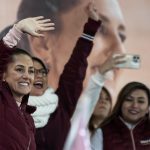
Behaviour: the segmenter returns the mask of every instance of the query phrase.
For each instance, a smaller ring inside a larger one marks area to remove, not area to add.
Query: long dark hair
[[[107,124],[112,120],[117,117],[121,115],[121,108],[124,101],[127,96],[132,92],[137,89],[140,89],[145,91],[147,95],[148,99],[148,105],[150,105],[150,91],[148,87],[144,84],[139,82],[131,82],[129,83],[123,87],[118,96],[117,101],[112,113],[101,125],[101,127],[105,126]]]
[[[50,18],[55,24],[55,28],[58,30],[49,31],[48,35],[49,34],[53,34],[51,35],[59,36],[59,33],[60,35],[63,28],[63,23],[60,16],[61,16],[61,14],[70,10],[74,7],[81,4],[79,3],[83,0],[21,0],[18,10],[17,15],[17,21],[19,21],[26,18],[31,17],[43,16],[46,18]],[[19,48],[27,49],[27,50],[31,51],[30,43],[29,42],[28,37],[27,35],[22,38],[24,39],[20,41],[18,45]]]
[[[53,33],[59,33],[62,28],[62,23],[60,18],[60,14],[68,11],[77,5],[81,4],[79,2],[83,0],[37,0],[22,0],[19,7],[17,14],[17,19],[20,20],[24,19],[24,18],[40,16],[44,16],[46,18],[50,18],[54,23],[55,21],[55,26],[57,30],[53,31],[50,32]]]

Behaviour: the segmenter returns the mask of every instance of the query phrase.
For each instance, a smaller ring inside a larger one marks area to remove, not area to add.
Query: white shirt
[[[105,78],[98,72],[97,72],[93,75],[92,75],[88,83],[88,85],[81,95],[77,104],[77,106],[72,118],[71,123],[71,128],[65,145],[64,150],[91,150],[90,142],[90,138],[89,133],[87,128],[89,120],[92,114],[99,97],[99,95],[104,84]]]

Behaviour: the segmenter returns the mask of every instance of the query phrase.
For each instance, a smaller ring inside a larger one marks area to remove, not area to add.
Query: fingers
[[[125,67],[128,61],[127,56],[126,54],[116,54],[113,56],[114,62],[114,68],[120,69],[121,68],[127,68]]]
[[[53,26],[50,25],[52,24],[48,25],[44,25],[40,26],[35,29],[35,32],[39,32],[37,33],[41,32],[50,31],[55,29],[55,27]]]
[[[97,10],[93,2],[90,2],[87,8],[87,12],[90,18],[97,21],[99,20],[99,15]]]
[[[127,63],[126,62],[126,60],[118,60],[115,62],[115,66],[119,64]]]
[[[53,24],[50,19],[44,19],[44,17],[42,16],[38,16],[40,17],[35,17],[31,18],[32,20],[31,25],[30,23],[30,27],[32,27],[32,29],[33,33],[29,33],[32,35],[38,37],[43,37],[44,35],[42,32],[50,31],[55,29],[54,25],[55,26],[54,22]]]
[[[56,25],[53,23],[43,23],[45,24],[40,24],[41,27],[54,27]]]
[[[36,16],[38,17],[33,17],[33,19],[38,20],[43,19],[45,17],[43,16]]]
[[[32,33],[31,34],[32,36],[39,37],[44,37],[44,33],[41,32],[44,32],[56,29],[53,27],[48,27],[46,28],[41,28],[37,30],[36,30]]]
[[[55,29],[54,27],[41,27],[35,31],[39,33],[40,32],[51,31]]]
[[[49,21],[52,21],[49,19],[44,19],[41,17],[38,17],[34,18],[38,20],[36,20],[37,26],[36,30],[41,32],[42,31],[47,31],[54,30],[55,29],[54,25],[55,27],[55,24]],[[39,19],[40,19],[40,20],[39,21]]]
[[[48,19],[44,19],[44,17],[43,16],[39,16],[37,17],[33,17],[24,19],[20,21],[16,24],[16,28],[23,32],[33,36],[39,37],[43,37],[45,35],[42,32],[54,30],[55,28],[54,26],[56,25],[50,21],[52,20]]]
[[[124,54],[121,55],[111,56],[107,58],[103,64],[99,67],[99,72],[102,74],[104,74],[109,71],[115,69],[118,64],[122,64],[126,62],[126,59]]]
[[[116,65],[125,63],[127,60],[126,59],[126,55],[124,54],[116,54],[112,56],[114,60],[114,64],[116,67]]]
[[[111,70],[114,70],[115,68],[115,70],[119,68],[121,68],[117,66],[122,65],[127,62],[126,54],[116,54],[114,55],[112,57],[112,55],[107,58],[101,65],[95,65],[90,68],[93,70],[98,69],[98,70],[101,74],[105,75],[105,73]]]
[[[126,55],[124,54],[115,54],[111,57],[113,57],[117,59],[121,59],[125,58]]]
[[[43,19],[41,20],[37,20],[39,24],[48,23],[52,22],[51,21],[51,19]]]
[[[51,23],[51,19],[44,19],[44,17],[42,16],[38,16],[40,17],[33,17],[33,21],[34,20],[39,24],[47,24]],[[52,24],[54,24],[53,22]]]

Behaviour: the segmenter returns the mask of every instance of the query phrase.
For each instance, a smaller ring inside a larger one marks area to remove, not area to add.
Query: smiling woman
[[[150,91],[148,87],[142,83],[138,82],[131,82],[124,86],[124,87],[119,94],[116,105],[115,106],[111,116],[102,123],[101,128],[102,128],[101,132],[103,132],[98,135],[104,140],[102,140],[101,145],[103,146],[103,150],[123,150],[130,149],[149,150],[150,148],[150,141],[149,143],[150,135],[150,122],[149,117],[150,95]]]
[[[85,10],[91,0],[50,0],[44,0],[46,1],[40,0],[37,4],[35,0],[22,0],[19,7],[17,15],[18,19],[19,20],[29,16],[34,16],[39,15],[50,16],[55,22],[56,26],[56,30],[50,33],[46,33],[44,39],[34,38],[28,38],[19,45],[24,49],[24,46],[28,46],[33,54],[37,57],[41,58],[45,63],[46,61],[47,66],[51,66],[51,70],[48,76],[48,82],[50,86],[55,88],[59,86],[58,85],[59,78],[63,70],[64,66],[69,59],[73,49],[78,37],[82,34],[82,28],[87,19],[87,16],[84,10]],[[101,65],[108,57],[114,53],[121,53],[125,52],[124,43],[126,36],[126,27],[124,23],[124,19],[117,0],[93,0],[99,16],[103,23],[101,28],[98,32],[94,40],[94,44],[93,49],[88,59],[89,66],[87,72],[87,82],[90,75],[91,75],[91,71],[90,66],[95,65]],[[118,69],[112,72],[112,80],[106,85],[110,91],[113,97],[114,93],[115,88],[114,88],[118,80],[119,76],[122,71]],[[28,11],[25,10],[28,6]]]
[[[24,50],[16,48],[16,44],[20,39],[20,35],[24,32],[37,37],[43,36],[43,34],[35,32],[36,28],[42,31],[54,30],[52,22],[51,24],[49,19],[43,19],[43,17],[37,17],[33,18],[29,18],[22,20],[16,24],[14,26],[4,38],[0,42],[0,100],[0,149],[10,150],[19,150],[24,149],[31,150],[35,150],[36,148],[34,136],[34,125],[33,120],[30,114],[34,112],[35,108],[27,105],[29,93],[33,84],[34,76],[34,70],[32,57],[29,53]]]
[[[112,98],[108,90],[104,87],[103,87],[101,92],[97,103],[94,110],[90,120],[89,123],[89,128],[91,135],[92,137],[93,135],[98,128],[99,128],[101,123],[110,115],[112,108]]]
[[[6,70],[3,75],[3,80],[4,80],[8,83],[13,95],[15,99],[21,103],[22,99],[23,96],[27,94],[31,91],[32,83],[33,85],[34,75],[34,71],[32,58],[27,52],[23,51],[19,50],[21,49],[16,49],[16,52],[15,49],[12,55],[12,61],[7,65]]]
[[[35,96],[39,96],[43,95],[45,91],[48,87],[48,73],[49,71],[44,63],[40,59],[36,57],[32,57],[34,65],[35,73],[35,78],[32,89],[30,95],[33,96],[31,95]]]

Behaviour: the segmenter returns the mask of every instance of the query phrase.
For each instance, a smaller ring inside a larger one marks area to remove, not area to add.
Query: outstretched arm
[[[96,20],[95,18],[99,18],[94,16],[98,14],[93,10],[89,10],[88,8],[88,12],[90,17],[84,27],[83,33],[79,39],[78,40],[75,46],[72,54],[67,64],[65,65],[64,70],[60,78],[59,84],[58,88],[56,92],[59,97],[59,105],[57,105],[66,111],[67,115],[65,115],[71,117],[74,111],[77,101],[78,100],[82,90],[82,84],[85,76],[87,65],[87,58],[89,55],[92,49],[93,45],[93,40],[95,35],[97,31],[100,26],[101,22],[100,20]]]
[[[50,19],[44,19],[44,18],[40,16],[41,17],[36,17],[24,19],[20,21],[16,24],[13,27],[6,35],[1,41],[0,39],[0,82],[2,79],[2,75],[6,65],[8,61],[9,55],[11,55],[11,51],[13,51],[13,47],[15,47],[21,38],[23,34],[24,33],[25,33],[29,34],[33,36],[40,37],[44,36],[45,35],[41,33],[46,31],[53,30],[54,30],[54,23],[51,23]]]
[[[83,150],[90,150],[90,140],[88,132],[88,123],[97,102],[102,88],[104,84],[105,78],[105,73],[108,71],[113,69],[117,64],[121,64],[125,62],[124,61],[125,56],[123,55],[119,57],[111,57],[106,60],[101,66],[95,66],[91,68],[97,70],[95,74],[91,76],[91,77],[86,88],[83,92],[78,101],[78,103],[75,111],[72,118],[71,122],[71,126],[70,130],[66,143],[64,150],[76,150],[74,149]],[[87,142],[88,140],[88,144]]]

